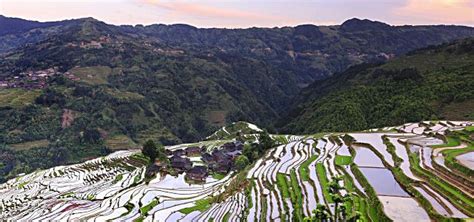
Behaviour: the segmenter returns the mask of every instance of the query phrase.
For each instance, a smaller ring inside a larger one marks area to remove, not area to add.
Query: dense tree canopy
[[[395,59],[383,64],[364,64],[352,67],[347,70],[328,79],[317,82],[304,90],[293,105],[293,109],[288,116],[280,120],[279,125],[285,132],[298,133],[306,133],[361,130],[371,128],[396,125],[414,121],[443,119],[466,120],[474,118],[474,57],[473,45],[474,39],[467,39],[462,41],[417,51],[403,57]]]
[[[150,163],[154,163],[158,155],[158,152],[156,144],[151,140],[149,140],[143,145],[142,150],[143,155],[144,155],[150,159]]]

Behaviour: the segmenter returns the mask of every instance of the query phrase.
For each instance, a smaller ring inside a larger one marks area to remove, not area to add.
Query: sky
[[[93,17],[104,22],[117,25],[126,24],[134,25],[139,24],[147,25],[152,24],[172,24],[181,23],[188,24],[198,27],[241,28],[254,27],[271,27],[294,26],[300,24],[330,25],[339,24],[350,18],[365,18],[384,22],[395,25],[411,24],[415,25],[430,24],[453,24],[474,26],[474,0],[238,0],[116,0],[0,0],[0,14],[9,17],[18,17],[31,20],[44,21],[53,21],[76,18]]]

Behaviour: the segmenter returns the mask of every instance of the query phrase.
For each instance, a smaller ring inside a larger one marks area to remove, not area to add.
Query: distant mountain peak
[[[107,35],[111,35],[120,34],[120,29],[116,29],[115,27],[104,22],[96,19],[92,17],[87,17],[71,20],[70,21],[73,25],[69,26],[68,32],[73,39],[88,40],[97,38],[101,36]]]
[[[90,21],[100,21],[92,17],[82,17],[84,18],[80,18],[77,20]]]
[[[0,36],[12,34],[16,34],[28,31],[32,29],[39,28],[43,28],[59,24],[62,22],[45,22],[31,21],[19,18],[7,17],[3,15],[0,15]]]
[[[391,27],[391,26],[387,24],[382,22],[374,21],[367,19],[352,18],[352,19],[347,20],[343,23],[341,25],[341,30],[346,31],[362,31],[367,30],[382,29],[386,29]]]

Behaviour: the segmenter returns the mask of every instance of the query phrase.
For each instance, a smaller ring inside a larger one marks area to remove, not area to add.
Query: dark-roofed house
[[[212,154],[212,156],[215,162],[214,162],[211,164],[209,164],[210,168],[215,172],[226,174],[229,170],[233,163],[232,158],[232,156],[228,155],[227,156],[227,152],[223,150],[214,150]]]
[[[227,151],[226,155],[230,156],[231,159],[234,159],[238,156],[242,154],[242,151],[238,150],[234,150],[236,151],[228,152]]]
[[[146,168],[146,172],[145,173],[146,177],[150,178],[151,177],[160,172],[160,171],[162,167],[154,164],[152,164],[152,165]]]
[[[185,150],[181,149],[176,149],[178,150],[174,150],[173,153],[174,156],[182,156],[186,154]]]
[[[197,147],[189,147],[185,149],[186,154],[188,157],[195,156],[200,156],[201,154],[201,148]]]
[[[213,156],[208,153],[203,153],[201,157],[202,161],[208,164],[216,162],[215,161],[214,159]]]
[[[195,166],[187,171],[185,177],[187,179],[198,181],[205,181],[205,180],[208,176],[208,172],[206,167],[204,166]]]
[[[184,158],[179,156],[172,156],[170,159],[170,163],[172,168],[175,169],[176,172],[180,173],[188,170],[191,169],[192,165],[192,163],[188,158]]]
[[[233,142],[229,142],[224,144],[223,145],[222,147],[227,150],[234,150],[236,146],[235,145]]]
[[[229,171],[231,167],[231,164],[219,164],[214,167],[213,171],[221,174],[227,174]]]
[[[235,144],[237,150],[243,150],[244,144],[242,142],[238,141],[236,141]]]
[[[223,150],[214,150],[212,153],[212,155],[215,161],[218,162],[222,162],[228,159],[230,159],[230,155],[229,157]]]

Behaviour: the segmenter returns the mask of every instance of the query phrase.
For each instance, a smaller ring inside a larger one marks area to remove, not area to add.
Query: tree
[[[243,148],[242,154],[246,156],[249,161],[252,162],[257,159],[258,159],[258,152],[255,150],[257,150],[259,145],[255,143],[253,144],[245,144]]]
[[[89,127],[84,131],[83,135],[84,141],[88,143],[98,143],[101,139],[101,135],[99,131],[95,128],[89,128]]]
[[[339,193],[342,188],[339,184],[339,181],[342,179],[338,177],[333,177],[331,182],[329,184],[329,191],[331,195],[333,201],[335,205],[334,220],[335,221],[337,221],[339,212],[338,209],[339,204],[343,202],[344,199],[343,198]]]
[[[68,156],[67,149],[63,147],[57,147],[52,154],[52,159],[55,165],[56,164],[61,164],[65,163],[68,158]]]
[[[347,214],[346,210],[347,208],[346,203],[345,203],[341,205],[339,209],[341,210],[339,210],[340,212],[342,217],[342,221],[346,221]]]
[[[328,211],[325,205],[319,204],[318,203],[316,210],[314,212],[316,221],[325,221],[328,217]]]
[[[362,217],[362,213],[360,211],[356,211],[354,216],[351,218],[349,218],[349,221],[359,221]]]
[[[322,222],[327,220],[328,218],[328,210],[325,205],[319,204],[318,204],[316,209],[315,209],[312,211],[313,215],[309,217],[305,217],[304,220],[306,222]]]
[[[274,140],[270,137],[269,133],[265,130],[261,132],[260,131],[259,138],[259,143],[262,145],[260,146],[264,149],[262,151],[269,149],[275,146]]]
[[[161,161],[169,161],[167,156],[166,153],[165,147],[159,142],[156,144],[157,158]]]
[[[343,202],[343,199],[341,195],[339,194],[331,194],[332,199],[335,205],[334,217],[334,221],[337,221],[338,220],[338,216],[340,212],[339,213],[340,208],[339,210],[339,204]]]
[[[145,144],[143,145],[142,150],[143,155],[144,155],[150,159],[150,163],[154,163],[157,156],[158,156],[158,152],[156,144],[151,140],[147,140]]]
[[[236,134],[236,140],[242,143],[246,143],[245,142],[244,134],[240,131],[239,130]]]
[[[243,169],[248,165],[249,165],[250,162],[248,158],[244,155],[242,155],[238,156],[235,160],[235,165],[238,170],[242,170]]]

